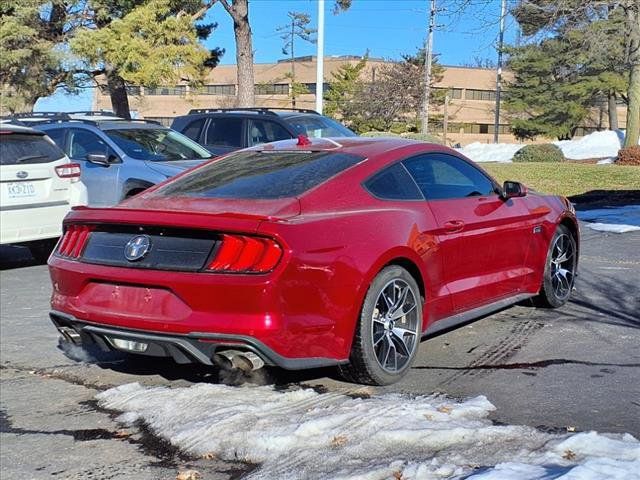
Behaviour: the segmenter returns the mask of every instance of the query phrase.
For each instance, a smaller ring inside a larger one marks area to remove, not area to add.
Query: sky
[[[352,8],[335,16],[332,12],[334,0],[325,0],[325,55],[364,55],[368,50],[370,57],[393,59],[399,59],[404,54],[411,54],[424,45],[428,20],[429,0],[353,0]],[[442,65],[473,65],[477,58],[495,60],[497,55],[495,48],[499,30],[500,0],[437,0],[436,29],[434,33],[434,51]],[[311,27],[317,27],[317,0],[250,0],[249,18],[253,33],[254,62],[259,63],[271,63],[283,58],[282,48],[283,42],[276,28],[287,23],[289,11],[308,13],[311,17]],[[207,14],[203,21],[207,23],[216,22],[219,26],[205,43],[208,48],[220,47],[225,50],[220,64],[235,64],[235,44],[232,20],[218,2]],[[58,94],[38,100],[34,111],[70,111],[91,109],[93,90],[87,89],[78,95]],[[316,45],[298,39],[295,46],[296,56],[316,54]],[[515,20],[507,17],[505,41],[512,44],[515,40],[516,30]],[[509,5],[515,0],[508,0]]]

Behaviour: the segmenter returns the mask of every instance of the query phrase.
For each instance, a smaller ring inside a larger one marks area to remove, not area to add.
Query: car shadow
[[[0,245],[0,270],[6,270],[45,264],[38,262],[32,257],[28,248],[16,245]]]
[[[576,210],[583,211],[599,208],[614,207],[637,204],[640,204],[640,190],[593,190],[590,191],[568,197],[568,198],[575,206]]]
[[[131,354],[123,352],[104,352],[94,345],[88,345],[83,347],[75,346],[60,338],[58,347],[66,357],[77,362],[81,362],[95,365],[100,368],[128,375],[142,377],[158,376],[168,381],[184,381],[190,383],[209,383],[236,386],[247,384],[258,385],[270,385],[276,388],[287,388],[292,385],[325,378],[340,379],[337,369],[332,367],[303,370],[288,371],[277,367],[267,366],[251,372],[244,372],[238,369],[229,369],[195,363],[187,364],[179,364],[169,358],[153,357]]]

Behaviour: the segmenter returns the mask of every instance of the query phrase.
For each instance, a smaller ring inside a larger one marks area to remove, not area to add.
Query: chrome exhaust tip
[[[66,341],[74,344],[75,345],[81,345],[82,341],[80,335],[74,328],[61,326],[57,328],[59,332]]]
[[[238,369],[247,372],[253,371],[261,368],[266,364],[259,356],[252,352],[247,352],[235,350],[223,350],[214,354],[213,358],[213,362],[221,368],[228,369]]]

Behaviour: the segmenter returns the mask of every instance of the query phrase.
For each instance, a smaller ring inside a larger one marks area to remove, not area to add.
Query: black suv
[[[234,108],[232,109],[194,109],[184,116],[176,117],[173,122],[171,128],[183,134],[202,145],[214,154],[219,155],[235,150],[273,141],[295,138],[299,135],[305,135],[309,137],[349,137],[357,135],[341,124],[312,110],[294,109]]]

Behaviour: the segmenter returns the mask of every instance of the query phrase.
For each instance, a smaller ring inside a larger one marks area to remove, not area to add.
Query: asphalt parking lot
[[[521,304],[423,342],[418,359],[408,377],[395,385],[370,391],[416,394],[442,393],[454,397],[486,396],[498,408],[493,416],[495,422],[528,425],[551,431],[575,431],[626,432],[640,438],[640,231],[620,235],[601,233],[583,227],[580,272],[572,302],[559,310],[538,309]],[[243,379],[204,368],[143,359],[136,361],[116,355],[90,356],[77,349],[63,350],[58,343],[58,335],[47,317],[50,289],[46,265],[34,265],[25,250],[3,246],[1,263],[0,378],[0,443],[3,478],[105,478],[172,479],[183,470],[197,469],[204,479],[240,478],[251,466],[187,457],[156,437],[143,425],[125,429],[116,422],[114,413],[98,409],[94,398],[97,391],[131,382],[153,385],[182,386],[197,382],[249,382],[284,386],[300,384],[328,390],[354,390],[358,387],[340,381],[331,369],[292,373],[269,369]]]

